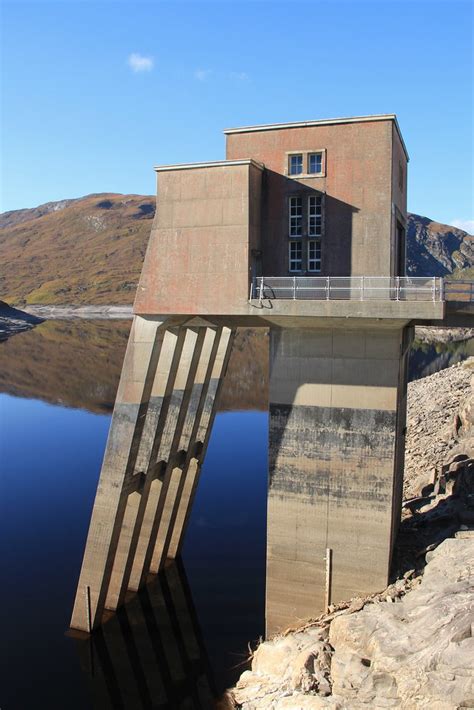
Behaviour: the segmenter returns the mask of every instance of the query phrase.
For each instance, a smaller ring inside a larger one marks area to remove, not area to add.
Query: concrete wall
[[[403,264],[406,260],[406,235],[407,213],[407,157],[395,126],[392,129],[392,220],[391,224],[392,238],[392,253],[391,257],[392,271],[392,275],[405,275],[399,273],[399,268],[400,258],[397,252],[401,251],[403,255]],[[404,227],[405,231],[404,239],[401,243],[397,235],[397,222]]]
[[[135,313],[185,314],[230,313],[237,304],[245,303],[249,297],[250,249],[259,247],[258,185],[262,171],[251,162],[241,164],[222,164],[186,169],[177,168],[158,172],[158,207],[151,234],[134,306]],[[249,193],[250,180],[252,182],[253,194],[251,211]]]
[[[356,329],[328,328],[271,330],[270,363],[270,428],[267,562],[267,635],[324,610],[326,549],[331,547],[333,564],[330,597],[333,602],[383,589],[387,583],[392,545],[393,518],[397,515],[401,477],[396,475],[396,432],[402,425],[403,411],[399,411],[401,381],[400,354],[403,332],[402,328]]]
[[[262,209],[262,226],[263,271],[266,276],[288,275],[288,197],[292,194],[308,195],[319,192],[326,193],[325,217],[325,231],[322,243],[322,275],[390,275],[391,254],[392,140],[393,120],[312,126],[227,134],[226,158],[230,160],[252,158],[265,164]],[[323,177],[307,176],[287,177],[288,152],[300,152],[326,150],[326,169]]]

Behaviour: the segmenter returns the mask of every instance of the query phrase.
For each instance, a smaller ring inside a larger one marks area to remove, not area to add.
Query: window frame
[[[288,255],[288,261],[289,269],[288,269],[290,273],[298,273],[302,272],[303,268],[303,244],[301,238],[297,241],[289,241],[288,248],[289,246]],[[292,248],[296,249],[299,247],[300,254],[299,258],[292,258]],[[292,265],[295,262],[299,262],[300,265],[299,268],[293,268]]]
[[[321,273],[322,267],[322,242],[321,238],[312,239],[308,239],[307,246],[307,271],[311,273]],[[311,258],[311,249],[314,245],[315,251],[315,256]],[[315,265],[314,268],[311,268],[311,264],[313,261]],[[319,251],[319,256],[316,256],[317,251]],[[316,265],[319,261],[319,266]]]
[[[308,152],[307,157],[307,171],[308,175],[320,176],[323,174],[324,158],[323,151],[321,150],[316,151]],[[314,171],[310,170],[311,158],[313,156],[320,156],[320,171]]]
[[[304,154],[301,152],[288,153],[288,163],[287,165],[288,175],[292,176],[299,176],[304,174]],[[300,163],[301,170],[298,172],[292,172],[292,160],[297,158],[301,158],[301,165]]]
[[[327,175],[327,148],[313,148],[311,149],[307,149],[295,151],[295,150],[285,152],[285,164],[283,174],[290,179],[306,179],[325,178]],[[310,156],[317,154],[321,155],[321,171],[318,173],[313,173],[309,172],[309,166]],[[302,171],[299,173],[292,173],[290,168],[291,164],[291,159],[298,156],[302,156]]]
[[[300,195],[289,195],[288,198],[288,237],[291,239],[300,239],[303,235],[303,197]],[[300,211],[299,215],[292,215],[292,200],[299,200],[299,205]],[[298,221],[295,226],[295,230],[299,227],[299,231],[295,233],[292,233],[293,226],[292,225],[292,220],[299,220],[299,225]]]
[[[307,204],[307,235],[309,239],[317,238],[321,238],[323,234],[324,206],[324,198],[322,194],[317,194],[315,195],[308,195]],[[314,199],[316,201],[316,211],[312,214],[311,207],[311,203]],[[311,221],[313,218],[315,222],[314,227],[314,231],[312,231]],[[317,210],[319,206],[319,213]],[[318,225],[320,230],[318,232]],[[319,225],[318,224],[318,217],[319,219]]]

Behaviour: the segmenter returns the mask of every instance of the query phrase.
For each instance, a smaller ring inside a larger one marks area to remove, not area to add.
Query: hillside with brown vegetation
[[[4,213],[0,218],[0,298],[11,304],[21,305],[37,303],[52,304],[132,304],[148,240],[155,209],[155,198],[150,196],[109,194],[105,193],[77,199],[47,204],[37,208]]]

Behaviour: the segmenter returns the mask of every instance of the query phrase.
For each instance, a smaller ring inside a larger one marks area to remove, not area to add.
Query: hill
[[[102,193],[79,198],[47,203],[36,208],[13,211],[0,215],[0,299],[19,306],[30,304],[131,304],[133,300],[155,212],[155,197],[149,196]],[[410,214],[407,235],[407,270],[410,275],[458,276],[474,266],[474,238],[458,228],[436,222],[426,217]]]
[[[438,276],[442,277],[451,275],[458,276],[467,269],[471,269],[474,265],[474,237],[461,229],[434,221],[426,217],[409,213],[407,229],[407,271],[409,275],[424,276]]]
[[[132,302],[142,264],[155,210],[155,198],[150,196],[110,194],[106,193],[43,205],[37,208],[4,213],[0,218],[0,294],[5,301],[18,305],[37,303],[58,304],[128,304]]]

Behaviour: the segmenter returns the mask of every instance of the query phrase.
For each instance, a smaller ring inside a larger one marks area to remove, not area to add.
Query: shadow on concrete
[[[308,226],[306,208],[307,198],[312,195],[322,195],[325,201],[323,221],[323,235],[321,239],[322,257],[322,270],[320,275],[345,276],[351,273],[352,235],[352,222],[354,213],[359,211],[356,207],[328,195],[323,192],[293,178],[289,178],[267,169],[263,177],[262,193],[263,197],[262,206],[262,261],[257,267],[263,271],[254,275],[275,276],[288,276],[288,238],[289,210],[288,201],[291,196],[303,196],[302,240],[303,244],[303,270],[300,275],[306,273],[305,255],[306,251],[305,244],[308,239]],[[271,202],[267,199],[269,194],[273,195]],[[317,275],[312,272],[307,275]]]

